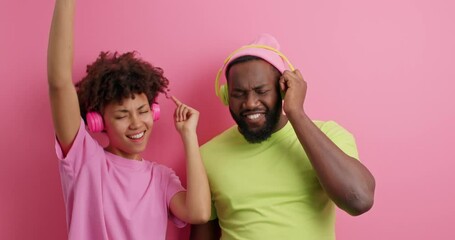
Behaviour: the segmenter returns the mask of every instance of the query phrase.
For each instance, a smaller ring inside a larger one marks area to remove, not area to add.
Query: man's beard
[[[260,129],[255,131],[251,131],[248,126],[246,122],[240,117],[234,114],[230,108],[231,115],[237,124],[240,132],[249,143],[260,143],[270,138],[277,125],[280,118],[281,112],[281,101],[277,101],[277,103],[272,110],[266,107],[265,120],[266,118],[265,125]]]

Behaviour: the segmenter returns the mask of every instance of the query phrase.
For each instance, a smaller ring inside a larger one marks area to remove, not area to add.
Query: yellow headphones
[[[274,48],[267,45],[250,44],[252,45],[247,45],[240,48],[232,52],[224,61],[223,65],[218,71],[215,81],[215,90],[216,94],[224,105],[228,105],[229,103],[228,88],[227,84],[219,85],[219,81],[224,69],[233,56],[239,52],[245,50],[245,49],[256,48],[268,50],[275,53],[283,59],[284,61],[289,67],[291,71],[295,71],[293,66],[285,55],[278,50]],[[261,58],[263,58],[260,56],[256,56]],[[269,60],[265,59],[263,60],[267,61]],[[252,54],[251,55],[255,56],[256,55]],[[249,55],[250,54],[245,54],[245,55]]]

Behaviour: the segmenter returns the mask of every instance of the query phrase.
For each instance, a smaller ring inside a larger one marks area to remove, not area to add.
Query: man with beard
[[[211,190],[213,207],[211,221],[206,224],[192,226],[191,239],[196,240],[214,239],[233,240],[315,239],[319,240],[334,239],[335,205],[353,216],[359,215],[369,210],[373,206],[375,183],[374,177],[359,160],[354,138],[349,132],[334,122],[313,121],[307,116],[303,107],[307,86],[300,72],[294,69],[285,56],[280,52],[278,43],[272,36],[263,34],[254,43],[242,47],[231,54],[226,60],[216,79],[217,94],[225,104],[229,106],[230,113],[237,124],[214,138],[201,147],[201,152],[209,180]],[[218,81],[221,76],[226,76],[227,85],[218,86]]]

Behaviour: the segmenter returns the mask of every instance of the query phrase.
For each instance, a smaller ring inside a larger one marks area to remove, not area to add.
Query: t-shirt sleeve
[[[321,127],[321,131],[323,131],[327,136],[330,139],[345,153],[350,156],[356,159],[359,159],[357,148],[354,136],[348,131],[335,122],[333,121],[326,121]]]
[[[76,136],[66,156],[63,155],[63,152],[57,139],[55,139],[55,146],[56,154],[59,160],[59,166],[63,184],[68,181],[72,181],[78,174],[85,162],[90,160],[89,159],[99,151],[103,151],[103,147],[99,145],[97,141],[92,138],[88,133],[85,128],[84,122],[81,117],[80,126]]]
[[[170,203],[174,195],[180,192],[185,191],[186,191],[184,187],[182,186],[179,178],[175,173],[173,170],[169,169],[168,178],[168,182],[166,190],[166,200],[168,208],[169,209]],[[178,228],[182,228],[186,226],[188,224],[175,216],[169,211],[169,218]]]

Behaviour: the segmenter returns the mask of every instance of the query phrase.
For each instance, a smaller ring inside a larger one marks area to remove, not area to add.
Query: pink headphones
[[[104,126],[103,119],[100,113],[96,112],[88,112],[86,115],[86,119],[88,127],[91,132],[100,132],[104,130]],[[155,121],[159,120],[160,116],[160,108],[158,104],[153,103],[151,106],[151,110],[153,115],[153,120]]]

